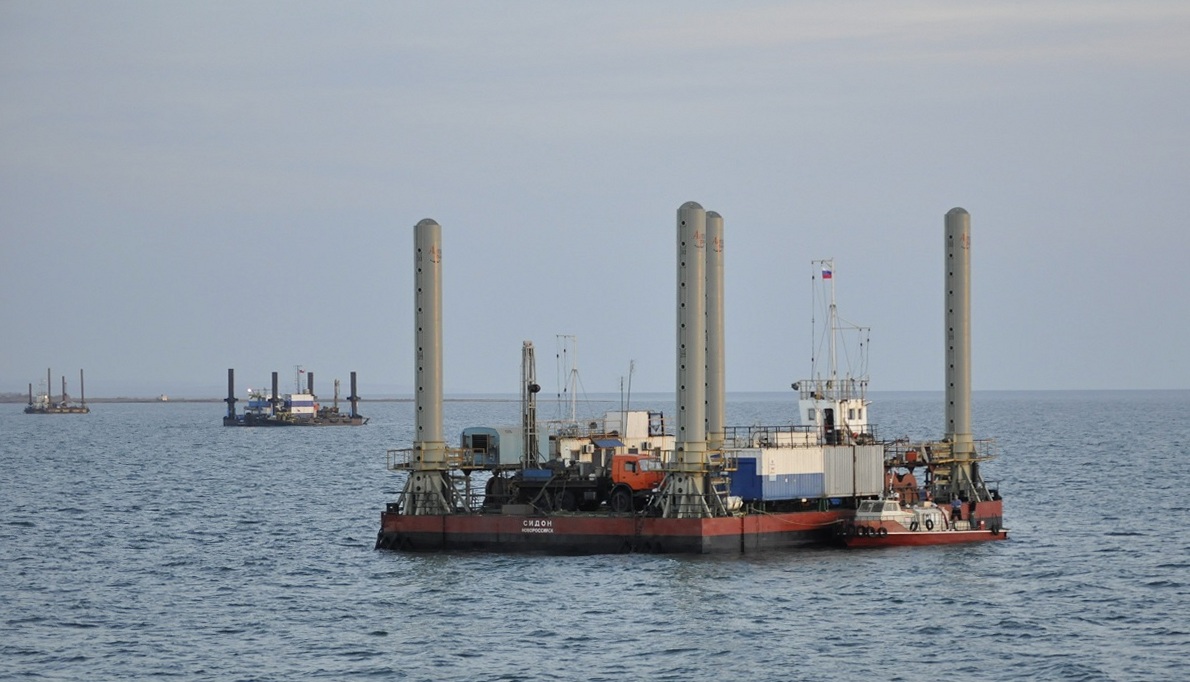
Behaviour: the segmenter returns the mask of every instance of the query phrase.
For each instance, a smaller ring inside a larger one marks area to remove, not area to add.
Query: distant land
[[[88,404],[113,403],[153,403],[160,402],[183,403],[223,403],[225,398],[205,398],[139,397],[131,397],[119,396],[117,397],[88,397],[86,401]],[[0,393],[0,404],[7,403],[28,403],[28,395],[17,393]],[[361,399],[360,402],[413,402],[413,397],[403,398],[392,397],[390,398],[381,398]],[[77,402],[76,396],[70,396],[71,402]]]
[[[223,403],[225,398],[210,397],[202,398],[144,397],[88,397],[86,401],[89,404],[116,403],[155,403],[159,402],[180,403]],[[474,396],[444,396],[444,402],[500,402],[519,401],[519,397],[514,395],[501,396],[483,395]],[[360,399],[360,403],[391,403],[414,402],[414,397],[396,396],[382,396]],[[0,393],[0,404],[28,403],[28,393]],[[71,402],[77,402],[76,397],[70,396]],[[350,402],[340,398],[341,403]],[[545,399],[538,402],[551,402]]]

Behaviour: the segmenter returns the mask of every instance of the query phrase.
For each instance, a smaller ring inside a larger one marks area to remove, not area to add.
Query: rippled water
[[[410,403],[365,403],[371,424],[360,428],[238,429],[221,427],[222,404],[96,404],[91,415],[24,416],[19,405],[0,405],[0,679],[176,679],[646,680],[1061,679],[1066,680],[1184,679],[1190,667],[1190,420],[1190,392],[1099,392],[1095,393],[982,393],[975,396],[975,435],[996,438],[1004,455],[983,468],[986,477],[1001,480],[1011,540],[976,545],[845,552],[817,548],[746,557],[414,555],[372,550],[381,510],[398,482],[384,467],[384,449],[411,445]],[[883,436],[938,437],[943,422],[941,394],[877,395],[872,414]],[[447,402],[447,437],[468,425],[516,422],[516,402]],[[792,409],[783,396],[733,396],[728,418],[732,424],[787,423]]]

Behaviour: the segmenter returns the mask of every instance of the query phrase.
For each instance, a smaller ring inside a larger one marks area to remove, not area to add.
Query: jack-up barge
[[[350,402],[350,412],[344,413],[339,410],[339,380],[335,380],[334,402],[331,406],[320,405],[314,390],[314,372],[306,372],[298,367],[297,390],[293,393],[282,395],[278,392],[278,372],[272,372],[271,393],[263,390],[249,390],[248,405],[241,413],[236,413],[235,402],[234,369],[228,369],[228,395],[224,402],[228,404],[227,413],[223,419],[223,426],[267,427],[272,426],[358,426],[366,424],[368,420],[358,413],[358,400],[355,371],[350,372],[351,395],[347,398]],[[300,387],[300,377],[304,374],[307,380],[307,389],[303,392]]]
[[[838,376],[832,359],[830,373],[797,384],[801,426],[731,427],[724,424],[723,299],[723,220],[690,201],[678,209],[676,429],[671,434],[647,413],[609,413],[587,433],[559,430],[549,434],[548,456],[538,454],[533,375],[522,370],[522,427],[504,433],[466,429],[459,448],[448,448],[442,430],[441,226],[425,219],[414,228],[416,433],[412,448],[388,452],[388,469],[398,472],[402,490],[382,513],[376,548],[415,551],[467,550],[575,554],[631,552],[692,553],[746,553],[830,542],[854,522],[857,506],[887,496],[887,450],[868,421],[867,376]],[[931,469],[937,498],[971,498],[972,523],[1002,528],[1000,496],[993,498],[968,459],[970,382],[957,382],[967,397],[951,399],[952,373],[948,370],[948,436],[954,455],[947,467]],[[663,474],[652,490],[615,468],[631,460],[642,471],[645,461],[655,461]],[[968,344],[964,329],[948,328],[948,348]],[[488,476],[482,495],[472,492],[471,476]],[[961,241],[967,249],[969,220],[960,220]],[[970,362],[965,351],[947,361]]]
[[[29,384],[29,393],[28,404],[24,410],[25,414],[87,414],[91,410],[86,406],[83,378],[83,370],[80,368],[80,400],[77,404],[71,402],[67,393],[65,376],[62,377],[62,400],[54,402],[51,390],[51,369],[47,368],[46,389],[45,393],[34,396],[32,383]]]

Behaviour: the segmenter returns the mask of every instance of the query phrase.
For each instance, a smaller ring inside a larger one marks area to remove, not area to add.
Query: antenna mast
[[[523,447],[522,464],[524,468],[535,468],[539,460],[536,395],[541,390],[536,381],[535,370],[535,353],[533,343],[527,340],[523,342],[522,361],[522,419]]]
[[[569,393],[570,421],[574,423],[577,419],[576,408],[578,376],[577,359],[577,337],[573,335],[556,335],[560,349],[558,357],[559,367],[558,377],[561,381],[562,374],[566,374],[566,383],[562,391],[563,396]],[[567,355],[569,347],[573,347],[572,358],[567,359]]]

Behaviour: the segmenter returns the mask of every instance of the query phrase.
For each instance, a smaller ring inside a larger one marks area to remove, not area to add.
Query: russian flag
[[[823,280],[832,278],[832,273],[831,269],[824,267],[822,270],[822,276]]]

